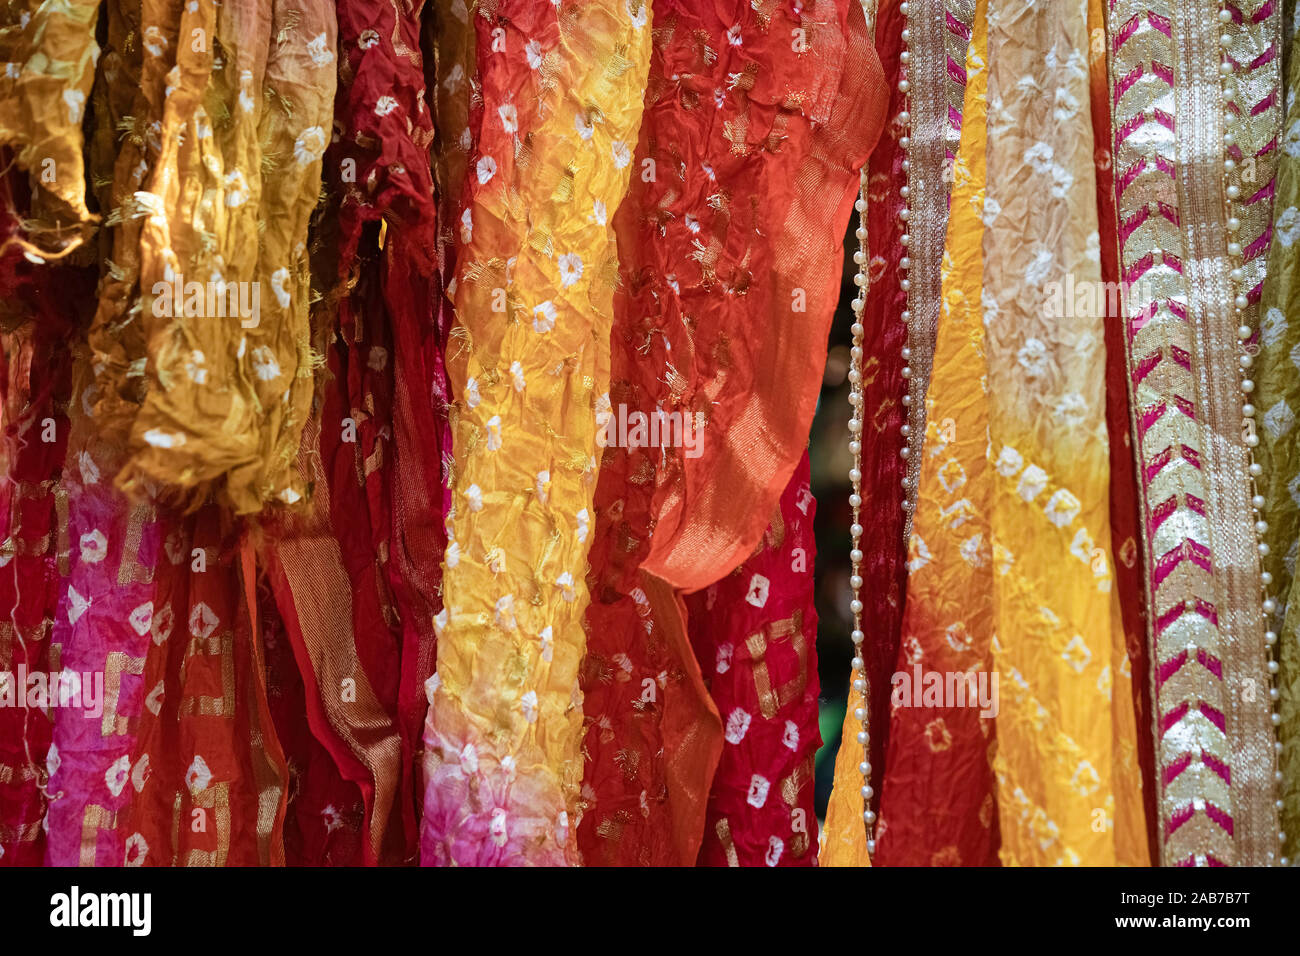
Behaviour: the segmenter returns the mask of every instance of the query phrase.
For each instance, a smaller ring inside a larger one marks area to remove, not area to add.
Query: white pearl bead
[[[910,83],[906,80],[900,80],[898,84],[898,89],[900,93],[907,93],[910,89]]]
[[[1225,61],[1220,63],[1219,71],[1222,75],[1226,76],[1232,73],[1232,66],[1229,62]]]
[[[1266,533],[1268,529],[1268,525],[1266,521],[1260,520],[1255,523],[1255,530],[1257,534],[1262,535]]]
[[[871,771],[871,765],[867,762],[864,761],[859,764],[858,768],[860,775],[866,777],[870,775]]]
[[[1272,646],[1276,643],[1277,637],[1276,633],[1270,630],[1265,632],[1264,638],[1267,646]]]
[[[855,589],[861,589],[863,582],[861,576],[857,575],[852,575],[850,578],[850,586]]]
[[[1218,14],[1220,22],[1227,23],[1231,21],[1231,12],[1225,9],[1221,9]]]
[[[857,735],[857,742],[862,745],[866,745],[870,741],[867,733],[863,731],[859,731]]]
[[[1250,379],[1243,379],[1240,385],[1242,391],[1246,393],[1252,392],[1254,388],[1254,382]]]
[[[859,482],[861,478],[861,474],[858,468],[855,467],[850,470],[849,475],[851,482]]]
[[[863,658],[859,656],[855,656],[852,660],[851,665],[853,670],[859,672],[863,671],[864,667],[864,663]]]
[[[1265,506],[1266,502],[1265,498],[1261,495],[1257,495],[1252,498],[1252,506],[1257,510],[1261,509]]]
[[[874,789],[868,785],[861,788],[861,794],[864,799],[869,800],[874,796]]]
[[[855,599],[850,602],[850,609],[853,614],[861,614],[864,606],[860,600]]]
[[[1244,341],[1249,339],[1251,336],[1251,331],[1250,327],[1246,325],[1242,325],[1237,329],[1238,338]]]
[[[1222,34],[1219,39],[1221,46],[1226,48],[1231,45],[1232,40],[1231,36],[1227,34]]]
[[[851,562],[860,563],[863,558],[863,552],[860,550],[855,548],[850,553]]]
[[[862,498],[856,493],[850,494],[849,500],[850,506],[856,508],[861,506]]]
[[[1237,242],[1233,242],[1228,244],[1228,254],[1235,257],[1241,255],[1242,249],[1241,245]]]
[[[866,715],[865,709],[861,708],[855,708],[854,715],[856,720],[861,721],[865,719]]]
[[[1252,463],[1249,467],[1249,473],[1254,477],[1259,477],[1262,473],[1262,466],[1257,463]]]
[[[1271,585],[1273,578],[1272,574],[1266,571],[1261,574],[1261,580],[1262,584],[1266,586]]]
[[[863,531],[863,526],[858,523],[852,524],[850,529],[851,533],[854,537],[860,536]]]
[[[1261,556],[1266,556],[1271,552],[1269,547],[1266,543],[1260,542],[1257,549]]]
[[[1227,227],[1230,232],[1235,232],[1239,229],[1241,224],[1239,219],[1235,217],[1230,217],[1227,222]]]
[[[876,849],[876,845],[875,840],[869,839],[866,843],[867,852],[869,856],[875,853]],[[872,819],[874,820],[874,814]]]
[[[1263,610],[1265,614],[1273,614],[1276,610],[1276,602],[1271,598],[1267,598],[1263,603]]]

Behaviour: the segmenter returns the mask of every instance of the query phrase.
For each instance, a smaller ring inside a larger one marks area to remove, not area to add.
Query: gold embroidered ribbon
[[[1265,147],[1278,122],[1276,50],[1279,13],[1265,1],[1245,8],[1240,22],[1221,27],[1215,0],[1117,0],[1109,22],[1117,203],[1121,235],[1129,366],[1148,565],[1162,860],[1167,864],[1268,864],[1279,851],[1259,565],[1251,522],[1237,355],[1237,325],[1230,285],[1222,117],[1225,111],[1219,74],[1221,30],[1232,38],[1226,53],[1241,64],[1239,102],[1250,118],[1242,123],[1238,145],[1251,157],[1260,183],[1270,182],[1274,158]],[[1246,206],[1239,235],[1244,249],[1264,230],[1267,201]],[[1261,262],[1247,264],[1248,287],[1257,283]]]

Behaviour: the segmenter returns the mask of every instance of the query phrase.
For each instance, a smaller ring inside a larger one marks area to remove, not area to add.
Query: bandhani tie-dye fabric
[[[724,721],[725,744],[712,782],[699,864],[713,866],[792,866],[816,864],[813,758],[821,742],[817,719],[819,686],[814,639],[817,619],[813,603],[813,565],[817,553],[811,527],[817,505],[809,487],[809,464],[806,452],[793,475],[754,554],[723,580],[685,599],[691,640],[710,693]]]
[[[906,586],[907,489],[916,487],[915,462],[899,455],[907,434],[921,432],[924,386],[910,395],[904,367],[920,382],[928,376],[940,301],[939,272],[956,154],[961,131],[974,0],[912,0],[910,8],[918,28],[908,38],[909,65],[901,64],[904,19],[899,0],[882,0],[876,12],[876,47],[885,70],[890,96],[886,124],[868,165],[865,275],[869,292],[862,316],[866,354],[863,360],[864,438],[858,465],[862,473],[862,525],[874,531],[863,539],[863,577],[877,585],[863,590],[867,639],[862,652],[870,689],[870,764],[883,769],[890,730],[888,686],[898,652]],[[851,866],[865,861],[865,842],[861,811],[849,797],[850,780],[860,779],[861,748],[855,740],[862,727],[847,709],[835,771],[841,795],[828,809],[824,863]],[[906,128],[899,119],[908,101],[897,86],[905,76],[912,87],[911,147],[905,152],[900,142]],[[908,256],[917,323],[902,321],[909,304],[898,263]],[[905,202],[900,186],[914,182],[908,197],[911,218],[905,222],[899,214]],[[872,807],[878,806],[880,790],[877,786]],[[910,171],[902,166],[910,155]]]
[[[129,451],[119,473],[107,476],[132,492],[156,484],[181,505],[196,506],[208,495],[237,514],[255,512],[270,500],[292,505],[305,495],[294,464],[311,400],[313,360],[309,346],[307,224],[320,188],[320,160],[329,140],[336,72],[334,5],[323,0],[261,0],[257,3],[176,5],[145,0],[138,12],[123,3],[123,57],[138,58],[139,89],[121,121],[127,129],[115,167],[117,194],[107,222],[121,225],[114,254],[91,332],[97,375],[96,414],[100,429],[118,435]]]
[[[686,640],[688,623],[673,586],[690,591],[719,581],[752,553],[798,460],[822,369],[806,359],[824,345],[856,174],[877,136],[884,93],[857,3],[818,3],[799,10],[755,10],[743,2],[712,9],[668,1],[655,5],[655,43],[631,190],[615,221],[622,285],[617,295],[607,439],[598,491],[592,561],[589,657],[582,677],[588,718],[580,843],[585,859],[605,866],[620,863],[691,865],[700,851],[710,784],[723,745],[720,721]],[[637,415],[649,419],[690,425],[689,439],[657,448],[633,437]]]
[[[0,255],[19,250],[39,262],[62,258],[84,243],[99,218],[88,208],[82,124],[85,116],[100,50],[94,34],[102,0],[66,0],[56,3],[37,0],[9,3],[0,17],[0,135],[0,144],[10,149],[17,167],[25,171],[30,201],[24,205],[21,217],[6,218],[4,234],[0,234]]]
[[[909,552],[907,594],[898,659],[890,670],[907,678],[906,697],[895,693],[895,680],[873,691],[889,700],[890,721],[874,863],[885,865],[994,865],[997,861],[998,818],[990,756],[994,721],[977,706],[917,707],[917,676],[990,672],[993,609],[989,603],[968,604],[957,595],[992,592],[992,564],[979,550],[989,548],[992,493],[986,458],[989,440],[985,376],[972,380],[969,369],[987,369],[980,303],[983,278],[982,214],[985,197],[986,102],[988,77],[985,3],[976,11],[968,56],[961,144],[956,161],[932,384],[933,394]],[[853,806],[854,842],[864,839],[860,773],[855,776],[838,773],[832,801]],[[851,757],[862,750],[850,738],[844,746]]]
[[[1285,91],[1286,112],[1281,138],[1267,276],[1261,295],[1256,379],[1262,426],[1256,456],[1264,471],[1260,486],[1269,529],[1265,538],[1270,550],[1263,567],[1271,576],[1279,606],[1274,647],[1280,670],[1276,679],[1279,694],[1282,787],[1281,830],[1288,835],[1282,852],[1294,861],[1300,848],[1300,601],[1297,596],[1296,562],[1300,552],[1300,451],[1297,447],[1296,415],[1300,410],[1300,381],[1295,360],[1300,357],[1300,91],[1300,62],[1296,47],[1300,26],[1293,3],[1288,3],[1282,41],[1288,51]]]
[[[61,530],[67,504],[58,483],[68,441],[67,401],[71,393],[72,354],[69,343],[88,316],[86,303],[93,303],[94,277],[84,268],[58,265],[59,282],[51,292],[42,289],[37,266],[12,250],[0,256],[0,301],[4,301],[3,329],[6,358],[0,380],[6,429],[3,477],[0,481],[0,522],[4,522],[0,549],[0,600],[8,613],[0,628],[0,698],[27,693],[20,674],[59,672],[61,661],[51,639],[61,574],[67,570],[66,536]],[[44,858],[47,771],[44,763],[51,739],[52,713],[28,707],[0,707],[0,865],[39,866]],[[0,203],[0,223],[9,224],[8,203]],[[11,171],[0,185],[7,192],[17,174]]]
[[[428,150],[434,138],[420,47],[421,5],[375,11],[370,3],[338,4],[339,95],[335,119],[336,139],[325,155],[330,214],[318,216],[313,269],[323,291],[312,316],[327,372],[317,397],[319,415],[305,437],[299,466],[313,491],[313,514],[304,522],[287,521],[272,533],[271,584],[285,621],[285,635],[303,663],[304,690],[315,689],[310,707],[329,723],[322,742],[363,796],[365,862],[414,863],[418,857],[419,775],[416,766],[426,702],[424,683],[433,674],[442,555],[445,545],[442,458],[448,447],[440,275],[437,258],[438,217]],[[332,806],[343,828],[351,826],[331,797],[337,785],[322,773],[327,790],[305,797],[324,818]],[[355,696],[334,690],[350,679]]]
[[[105,867],[348,866],[1274,865],[1294,860],[1300,840],[1300,610],[1297,606],[1300,174],[1296,0],[225,0],[11,0],[0,15],[0,865]],[[848,619],[857,649],[825,821],[816,820],[822,675],[836,674]],[[848,382],[859,451],[826,455],[815,407]],[[861,497],[816,502],[832,464]],[[845,511],[855,515],[848,569],[825,543],[843,540]]]
[[[609,386],[609,340],[617,262],[609,219],[627,192],[650,51],[650,6],[607,1],[560,9],[551,5],[507,2],[479,12],[476,28],[483,102],[473,118],[478,131],[455,295],[457,320],[447,352],[454,411],[454,481],[436,672],[425,733],[427,777],[420,859],[426,864],[560,864],[579,860],[571,830],[582,767],[579,750],[582,709],[577,670],[585,650],[586,566],[598,469],[596,431]]]
[[[1007,865],[1146,864],[1146,840],[1136,755],[1131,675],[1113,572],[1109,518],[1109,447],[1106,434],[1104,313],[1096,305],[1101,284],[1089,109],[1087,2],[1071,0],[1044,5],[1021,0],[988,0],[988,118],[982,290],[990,466],[982,477],[993,488],[987,539],[959,529],[961,475],[944,461],[944,440],[930,433],[924,454],[938,463],[937,478],[957,510],[945,517],[966,562],[992,565],[992,627],[987,636],[1001,681],[994,765],[1003,863]],[[1050,106],[1034,89],[1055,89]],[[946,640],[961,644],[950,623]],[[1054,37],[1043,56],[1043,37]]]

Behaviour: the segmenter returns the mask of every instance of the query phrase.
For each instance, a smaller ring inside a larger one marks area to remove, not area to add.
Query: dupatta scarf
[[[857,4],[819,2],[796,11],[737,3],[724,8],[667,2],[655,7],[655,40],[632,188],[616,219],[622,284],[616,296],[609,435],[597,495],[588,620],[592,636],[583,681],[588,717],[583,795],[586,811],[578,835],[585,858],[595,864],[693,864],[699,854],[710,784],[726,738],[717,709],[701,682],[701,667],[721,681],[724,705],[744,686],[744,654],[731,677],[716,677],[718,647],[740,647],[755,630],[772,588],[723,594],[749,600],[749,608],[719,608],[696,629],[689,625],[680,593],[714,584],[753,552],[803,450],[822,371],[855,175],[877,135],[883,92]],[[649,447],[626,438],[631,426],[663,414],[695,426],[694,447]],[[749,863],[764,860],[775,823],[732,816],[732,843]],[[752,741],[733,761],[720,795],[780,761],[778,751],[758,757]],[[784,820],[778,837],[792,847],[797,835]],[[685,638],[699,635],[700,664]],[[778,606],[799,602],[793,593],[782,593]],[[763,734],[754,738],[779,747],[778,738]]]
[[[446,553],[437,667],[425,732],[426,789],[420,859],[427,864],[574,863],[579,858],[570,831],[580,776],[581,693],[577,674],[587,641],[581,624],[587,601],[585,567],[598,466],[596,436],[609,386],[609,334],[617,267],[608,219],[627,191],[650,49],[649,4],[602,2],[560,8],[546,4],[506,2],[479,8],[475,23],[483,100],[473,120],[478,131],[463,225],[468,237],[457,263],[456,314],[448,356],[455,433],[452,532]]]
[[[334,6],[302,0],[215,5],[146,0],[122,11],[139,45],[139,88],[122,122],[127,130],[114,175],[123,187],[108,222],[120,222],[130,255],[112,259],[90,337],[97,374],[96,416],[102,429],[127,447],[125,459],[112,473],[127,491],[159,484],[179,505],[196,507],[209,496],[238,514],[254,512],[271,500],[294,504],[305,494],[294,465],[313,390],[309,342],[307,224],[320,187],[320,161],[328,141],[335,83]]]
[[[1161,861],[1166,865],[1265,865],[1279,856],[1273,728],[1270,719],[1261,569],[1254,529],[1246,432],[1237,328],[1257,329],[1260,288],[1267,256],[1281,113],[1279,7],[1272,3],[1231,10],[1228,24],[1218,23],[1218,4],[1112,0],[1109,19],[1115,176],[1125,298],[1126,342],[1141,489],[1143,544],[1146,560]],[[1246,302],[1238,314],[1231,290],[1224,156],[1241,168],[1232,185],[1243,193],[1238,234]],[[1225,99],[1219,69],[1224,57],[1237,64],[1239,95]],[[1249,118],[1225,154],[1224,111]],[[1241,179],[1248,159],[1254,182]]]
[[[284,523],[272,530],[268,555],[269,579],[300,667],[313,727],[345,779],[359,786],[364,806],[362,840],[365,862],[414,862],[417,857],[420,784],[416,765],[426,700],[424,685],[433,672],[444,532],[443,456],[448,447],[437,247],[438,222],[429,152],[434,136],[420,44],[423,4],[377,10],[369,3],[339,4],[339,95],[335,105],[336,140],[325,155],[330,201],[317,221],[313,264],[323,291],[313,318],[327,373],[318,393],[319,417],[304,440],[300,464],[313,490],[313,513],[309,521]],[[324,818],[333,807],[340,829],[352,824],[330,797],[338,785],[322,774],[323,792],[297,792]]]

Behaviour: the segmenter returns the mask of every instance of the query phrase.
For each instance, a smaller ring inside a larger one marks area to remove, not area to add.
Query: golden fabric
[[[116,168],[117,202],[109,221],[125,223],[109,274],[91,335],[99,375],[96,413],[103,428],[126,438],[129,460],[118,480],[126,489],[159,484],[184,505],[198,504],[210,493],[237,513],[255,512],[272,499],[292,505],[306,493],[293,467],[312,395],[313,361],[309,344],[307,224],[320,188],[320,161],[330,135],[337,70],[333,5],[319,0],[281,0],[179,8],[146,0],[137,32],[142,51],[140,86]]]
[[[37,258],[58,258],[82,243],[98,218],[87,209],[82,124],[100,50],[94,39],[100,0],[16,0],[6,5],[0,32],[0,145],[13,148],[18,166],[28,171],[32,192],[31,208],[24,211],[26,237],[13,237],[21,249]]]
[[[448,350],[455,436],[453,501],[444,580],[445,609],[426,731],[426,774],[422,860],[427,863],[576,863],[576,841],[570,838],[582,763],[578,748],[582,714],[577,672],[585,649],[586,568],[597,467],[597,427],[608,414],[612,296],[618,266],[609,221],[626,191],[640,122],[650,51],[649,4],[607,0],[558,9],[548,4],[502,2],[477,23],[480,40],[498,51],[480,64],[483,100],[477,159],[472,161],[455,292],[457,320]]]
[[[1034,7],[1023,0],[991,0],[986,38],[983,5],[977,11],[942,279],[943,292],[909,561],[908,594],[898,671],[1000,677],[991,707],[983,711],[970,700],[912,710],[913,701],[896,699],[877,841],[905,839],[907,863],[987,864],[999,822],[1002,862],[1012,865],[1141,863],[1145,857],[1145,836],[1122,624],[1111,586],[1103,341],[1100,314],[1049,313],[1042,292],[1071,273],[1077,282],[1101,283],[1090,245],[1097,238],[1090,137],[1078,133],[1088,123],[1086,4]],[[829,864],[860,860],[861,806],[852,723],[846,722],[823,858]],[[1056,57],[1044,58],[1036,44],[1039,36],[1057,37]],[[1053,103],[1034,96],[1039,87],[1063,91]],[[1002,105],[986,121],[986,95]],[[960,785],[932,789],[932,776]]]
[[[1285,44],[1289,51],[1285,101],[1288,106],[1283,126],[1274,204],[1273,233],[1261,303],[1256,374],[1260,443],[1255,454],[1264,471],[1258,487],[1265,500],[1262,516],[1270,527],[1264,539],[1271,549],[1263,567],[1273,576],[1272,592],[1281,608],[1275,648],[1281,670],[1275,679],[1279,692],[1282,788],[1282,831],[1288,835],[1282,852],[1293,860],[1300,851],[1300,592],[1300,578],[1295,573],[1300,537],[1300,451],[1295,417],[1300,408],[1300,380],[1295,361],[1300,355],[1300,59],[1294,46],[1300,27],[1294,16],[1294,3],[1287,4],[1292,14],[1284,19]]]
[[[1103,322],[1090,113],[1086,0],[1037,4],[1027,0],[989,0],[989,110],[983,289],[990,469],[980,476],[992,486],[991,540],[954,528],[958,479],[943,465],[938,469],[950,533],[963,540],[962,558],[976,564],[991,563],[992,659],[1001,679],[995,760],[1002,862],[1009,865],[1147,863],[1128,658],[1112,570]],[[941,446],[926,443],[926,457],[944,457]],[[969,604],[976,591],[953,590]]]

